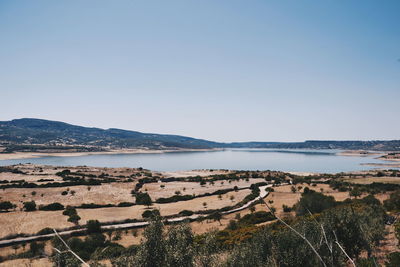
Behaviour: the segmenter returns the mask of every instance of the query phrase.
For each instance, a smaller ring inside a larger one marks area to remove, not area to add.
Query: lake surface
[[[376,168],[372,166],[360,165],[363,163],[384,163],[384,161],[373,159],[377,155],[364,157],[354,156],[343,156],[337,155],[338,150],[298,150],[276,149],[229,149],[231,150],[199,152],[177,152],[146,154],[105,154],[68,157],[47,157],[26,159],[8,160],[0,160],[0,165],[8,165],[22,163],[27,163],[51,165],[66,166],[74,166],[83,165],[101,167],[141,167],[152,170],[159,171],[169,171],[203,169],[222,169],[245,170],[272,170],[306,172],[319,172],[332,173],[346,171],[366,170]]]

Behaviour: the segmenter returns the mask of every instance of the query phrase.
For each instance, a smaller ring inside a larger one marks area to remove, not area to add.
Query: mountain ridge
[[[57,149],[74,149],[86,151],[100,151],[111,149],[143,148],[150,149],[203,149],[226,148],[268,148],[291,149],[338,149],[361,150],[375,150],[396,151],[400,151],[400,140],[373,140],[369,141],[351,140],[338,141],[330,140],[309,140],[302,142],[238,142],[224,143],[178,135],[167,134],[144,133],[135,131],[113,128],[105,129],[94,127],[87,127],[70,124],[64,122],[47,120],[32,118],[24,118],[7,121],[0,121],[0,144],[7,148],[2,152],[23,151],[34,151],[38,148]]]

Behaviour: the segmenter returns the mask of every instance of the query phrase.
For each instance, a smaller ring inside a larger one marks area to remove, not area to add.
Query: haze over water
[[[61,166],[74,166],[81,165],[101,167],[142,167],[148,169],[159,171],[171,171],[201,169],[222,169],[245,170],[272,170],[306,172],[318,172],[331,173],[372,169],[377,167],[360,164],[371,163],[384,163],[384,161],[375,159],[376,155],[363,157],[355,156],[345,156],[337,155],[338,150],[289,150],[267,149],[231,149],[233,150],[198,152],[180,152],[141,154],[103,154],[80,156],[58,157],[48,157],[12,160],[4,160],[0,161],[0,165],[8,165],[22,163],[28,163]]]

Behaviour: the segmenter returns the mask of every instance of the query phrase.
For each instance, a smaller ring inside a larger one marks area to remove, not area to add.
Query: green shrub
[[[65,210],[63,211],[63,215],[70,216],[76,214],[77,214],[77,212],[75,208],[71,206],[67,206]]]
[[[269,212],[263,211],[260,211],[256,212],[244,215],[243,217],[239,219],[238,223],[241,225],[252,225],[257,224],[268,221],[274,220],[276,218]]]
[[[16,208],[16,205],[11,203],[10,201],[2,201],[4,202],[0,202],[0,210],[2,210],[9,211],[7,210],[12,209]]]
[[[396,211],[400,210],[400,190],[399,190],[390,194],[390,195],[389,199],[385,200],[384,201],[384,207],[389,211]]]
[[[80,216],[76,214],[73,214],[69,216],[68,221],[69,222],[71,222],[75,224],[78,224],[80,219],[82,218]]]
[[[47,211],[51,211],[62,210],[64,209],[64,206],[61,204],[57,202],[53,203],[43,206],[41,206],[40,205],[39,210]]]
[[[121,245],[114,243],[110,243],[112,244],[107,245],[106,249],[101,247],[96,249],[92,255],[91,258],[97,260],[107,260],[115,258],[120,256],[124,253],[125,253],[127,249],[126,249]]]
[[[400,266],[400,252],[394,252],[387,255],[387,261],[385,262],[386,266],[387,267],[396,267]]]
[[[77,208],[84,209],[91,209],[102,208],[109,207],[113,207],[116,205],[110,204],[102,204],[88,203],[84,203],[77,207]]]
[[[33,242],[31,243],[30,244],[30,252],[32,256],[38,256],[43,254],[44,252],[44,243],[41,243]]]
[[[143,205],[150,206],[152,203],[152,201],[148,193],[140,193],[140,192],[136,194],[136,204],[139,205]]]
[[[171,203],[181,201],[192,200],[190,199],[196,198],[192,195],[176,195],[166,198],[160,198],[156,200],[156,203]]]
[[[194,214],[194,212],[190,210],[183,210],[179,212],[179,215],[184,216],[190,216]]]
[[[86,231],[88,235],[97,233],[101,233],[101,225],[99,221],[97,220],[88,220],[86,226],[87,230]]]
[[[293,209],[288,206],[284,204],[282,206],[284,212],[291,212],[292,210]]]
[[[43,235],[55,233],[54,232],[51,228],[45,227],[47,228],[44,228],[37,232],[37,235]]]
[[[311,190],[306,187],[304,190],[298,203],[295,205],[296,215],[300,216],[302,215],[309,214],[310,211],[313,214],[322,212],[323,210],[328,209],[333,207],[337,204],[336,203],[335,199],[331,196],[326,196],[321,193]]]
[[[118,207],[129,207],[135,205],[134,203],[130,202],[122,202],[118,204]]]
[[[142,213],[142,217],[145,218],[150,218],[155,216],[159,216],[160,214],[159,210],[146,210]]]
[[[36,209],[36,205],[35,201],[31,201],[29,202],[24,202],[23,204],[23,208],[24,210],[29,212],[31,211],[35,211]]]

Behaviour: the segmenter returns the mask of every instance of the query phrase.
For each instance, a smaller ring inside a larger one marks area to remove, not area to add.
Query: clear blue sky
[[[348,0],[309,1],[305,0],[213,1],[121,1],[24,1],[2,0],[0,6],[0,120],[28,117],[58,120],[80,125],[107,128],[113,127],[148,132],[180,134],[219,141],[299,141],[310,139],[400,139],[400,1]]]

